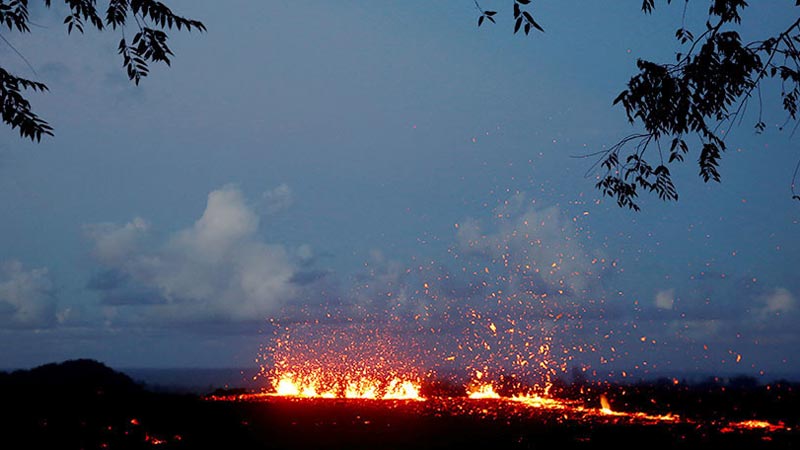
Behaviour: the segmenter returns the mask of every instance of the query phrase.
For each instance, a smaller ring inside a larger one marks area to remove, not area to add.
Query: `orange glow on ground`
[[[570,407],[567,403],[561,400],[537,395],[525,395],[519,394],[512,397],[511,400],[531,407],[553,409],[565,409]]]
[[[657,409],[648,412],[631,410],[630,403],[620,401],[618,411],[606,395],[592,390],[568,393],[569,398],[557,398],[550,394],[555,373],[567,371],[563,362],[553,356],[551,336],[545,334],[543,338],[529,330],[525,333],[519,332],[519,324],[513,321],[504,322],[472,312],[469,316],[476,330],[456,346],[465,354],[507,347],[514,352],[502,352],[496,357],[485,353],[486,362],[475,356],[465,366],[457,367],[464,355],[447,352],[443,358],[433,358],[439,365],[434,370],[425,364],[427,353],[395,334],[354,324],[346,326],[313,323],[279,328],[274,342],[256,361],[260,366],[259,375],[269,382],[264,392],[225,396],[210,396],[210,401],[274,402],[278,404],[306,404],[324,408],[331,398],[336,405],[345,404],[355,407],[383,408],[436,417],[466,415],[506,420],[519,418],[605,424],[666,424],[673,427],[709,428],[722,433],[754,431],[758,433],[769,433],[788,429],[785,425],[756,420],[722,422],[711,419],[697,419],[689,412],[686,417]],[[454,382],[443,375],[444,388],[437,384],[434,375],[441,368],[471,371],[471,380]],[[432,381],[430,392],[422,387],[426,380]]]
[[[323,402],[332,400],[353,402],[353,406],[370,404],[378,406],[384,401],[388,410],[407,408],[415,414],[442,416],[476,416],[497,419],[517,417],[558,417],[559,421],[574,421],[579,423],[640,424],[650,425],[659,424],[689,425],[695,428],[717,429],[721,433],[748,432],[772,433],[792,430],[781,422],[775,424],[761,420],[734,421],[721,423],[713,420],[692,419],[669,413],[655,414],[637,411],[614,411],[604,395],[592,401],[562,399],[533,394],[518,394],[508,397],[498,394],[491,383],[472,384],[473,388],[465,390],[466,395],[459,397],[440,397],[422,398],[419,384],[395,379],[387,383],[379,383],[367,381],[346,386],[336,393],[329,391],[315,391],[314,387],[292,384],[291,379],[283,377],[275,382],[283,391],[272,393],[256,393],[225,396],[208,396],[206,400],[242,402],[296,401]]]
[[[272,383],[276,396],[311,398],[383,399],[388,400],[421,400],[419,382],[398,378],[394,378],[386,382],[380,380],[367,378],[347,379],[336,381],[336,377],[329,375],[313,373],[303,376],[292,373],[287,373],[275,378]]]
[[[395,399],[393,400],[409,399],[422,400],[419,393],[421,388],[415,383],[408,381],[403,381],[396,379],[390,382],[383,399]]]
[[[468,391],[468,397],[472,399],[490,399],[488,398],[497,399],[501,396],[495,392],[493,386],[488,383],[476,386]]]
[[[769,422],[761,420],[747,420],[746,421],[734,422],[730,423],[727,427],[723,428],[721,432],[732,432],[736,430],[763,430],[773,432],[780,430],[784,430],[786,428],[783,423],[773,424]]]

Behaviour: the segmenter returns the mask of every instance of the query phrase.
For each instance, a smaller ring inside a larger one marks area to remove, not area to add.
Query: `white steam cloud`
[[[494,216],[499,219],[497,226],[488,234],[477,220],[469,219],[459,224],[456,238],[459,251],[462,255],[478,255],[495,262],[500,262],[511,273],[535,275],[541,287],[547,290],[567,292],[575,294],[587,294],[593,280],[598,278],[604,262],[601,256],[594,256],[584,249],[573,222],[554,206],[538,210],[526,205],[522,195],[518,194],[496,210]]]

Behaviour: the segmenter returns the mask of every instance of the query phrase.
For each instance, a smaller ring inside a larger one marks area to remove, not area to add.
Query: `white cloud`
[[[790,291],[782,287],[778,287],[768,294],[761,297],[760,301],[763,305],[758,311],[759,316],[763,318],[779,316],[793,311],[796,307],[796,300]]]
[[[287,184],[283,183],[272,189],[264,193],[262,200],[267,213],[272,214],[279,212],[288,208],[292,205],[294,201],[293,192]]]
[[[686,320],[674,321],[672,323],[672,329],[683,334],[700,340],[714,335],[723,329],[724,321],[715,319],[702,320],[698,320],[684,319]]]
[[[226,186],[209,194],[206,208],[201,217],[190,227],[176,232],[162,245],[150,250],[141,245],[142,239],[131,237],[147,231],[147,227],[137,226],[137,220],[118,228],[108,224],[89,226],[87,235],[94,243],[93,253],[104,267],[124,274],[127,283],[140,290],[155,292],[163,298],[163,302],[143,301],[140,307],[144,319],[159,319],[171,321],[189,321],[224,320],[233,321],[262,319],[279,309],[282,304],[294,296],[296,287],[290,281],[296,271],[295,266],[283,246],[264,243],[258,237],[259,218],[236,187]]]
[[[312,248],[309,244],[303,244],[298,247],[297,252],[296,251],[298,257],[303,263],[307,263],[313,261],[314,257],[314,252]]]
[[[226,186],[209,194],[206,208],[201,218],[190,228],[179,232],[171,241],[171,250],[179,254],[188,256],[199,262],[214,262],[224,258],[229,251],[243,242],[253,238],[259,224],[259,220],[256,214],[246,204],[242,195],[237,189],[230,186]]]
[[[130,222],[120,227],[112,223],[108,223],[92,224],[84,226],[84,231],[87,236],[94,240],[93,256],[103,263],[113,263],[122,261],[130,256],[130,254],[138,249],[140,239],[149,229],[149,224],[142,218],[136,217]]]
[[[47,268],[25,270],[21,262],[12,260],[0,264],[0,326],[15,328],[44,328],[53,325],[56,319],[55,309],[56,303],[52,283],[49,277]]]
[[[674,293],[675,289],[669,289],[660,291],[656,294],[654,303],[657,308],[662,309],[669,310],[673,309],[675,298]]]

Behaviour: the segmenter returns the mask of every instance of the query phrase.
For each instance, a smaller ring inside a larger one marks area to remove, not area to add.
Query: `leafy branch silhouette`
[[[637,63],[638,73],[630,78],[625,89],[614,99],[613,104],[623,106],[629,123],[641,125],[645,131],[627,135],[605,150],[581,156],[597,159],[586,175],[594,174],[598,168],[603,171],[595,186],[604,195],[615,199],[619,206],[638,211],[640,207],[637,202],[640,190],[656,194],[663,201],[677,201],[678,195],[669,170],[670,164],[683,161],[690,152],[700,150],[697,159],[700,176],[704,182],[721,182],[720,161],[726,149],[725,139],[734,125],[740,122],[749,102],[755,98],[758,102],[758,117],[754,130],[760,134],[767,128],[762,118],[763,103],[762,84],[769,79],[779,80],[781,105],[787,116],[785,125],[794,120],[796,125],[800,94],[800,16],[784,29],[763,39],[745,43],[737,30],[742,21],[741,12],[749,6],[745,0],[708,0],[709,6],[705,28],[697,37],[682,24],[674,36],[686,50],[677,53],[674,63],[661,63],[639,59]],[[515,34],[523,24],[526,35],[531,27],[544,31],[523,8],[530,5],[530,0],[513,0]],[[792,198],[800,201],[795,185],[800,168],[799,161],[793,173],[790,186]],[[643,0],[641,8],[646,15],[655,10],[655,0]],[[484,10],[475,2],[480,12],[479,25],[497,13]],[[689,0],[684,0],[684,22]]]
[[[174,55],[168,45],[168,36],[165,31],[170,29],[207,31],[202,22],[177,15],[166,4],[153,0],[109,0],[105,12],[105,19],[101,17],[95,0],[63,0],[70,12],[63,20],[69,35],[74,31],[83,33],[86,26],[102,31],[109,27],[113,30],[119,29],[122,35],[118,50],[129,79],[137,85],[149,72],[149,63],[164,63],[169,66]],[[48,91],[46,84],[16,76],[0,66],[0,112],[3,122],[12,129],[17,129],[23,138],[40,141],[43,135],[53,136],[53,128],[44,120],[32,111],[30,102],[23,96],[24,91]],[[0,0],[0,28],[4,28],[11,32],[30,33],[28,0]],[[124,32],[126,25],[132,21],[138,29],[129,45],[126,40]],[[1,33],[0,38],[22,58],[35,74],[29,63]],[[44,6],[52,7],[52,0],[44,0]]]

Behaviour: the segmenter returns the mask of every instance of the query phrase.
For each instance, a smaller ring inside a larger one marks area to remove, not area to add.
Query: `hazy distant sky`
[[[785,118],[780,109],[765,103],[766,133],[754,134],[755,106],[730,136],[721,166],[722,184],[703,184],[693,156],[672,170],[681,200],[669,204],[644,195],[639,213],[621,209],[594,189],[594,178],[584,176],[594,160],[574,157],[599,150],[635,130],[612,101],[635,71],[636,58],[671,60],[678,47],[673,32],[681,25],[682,1],[659,5],[652,17],[641,14],[639,2],[538,1],[532,10],[546,31],[526,37],[512,34],[511,1],[484,0],[483,8],[498,10],[498,24],[476,28],[478,14],[473,1],[197,1],[170,1],[173,10],[206,23],[208,33],[171,32],[173,67],[154,66],[138,88],[128,81],[116,51],[118,32],[66,36],[61,8],[32,10],[33,34],[2,33],[29,60],[36,74],[5,44],[0,49],[4,68],[48,84],[50,93],[31,95],[34,109],[55,127],[55,136],[33,145],[3,126],[0,157],[0,367],[14,368],[79,357],[96,358],[113,366],[194,367],[249,365],[269,334],[268,320],[299,306],[351,303],[372,305],[387,292],[418,303],[423,281],[436,284],[435,274],[450,273],[446,295],[470,301],[485,292],[459,293],[483,277],[464,268],[494,265],[509,254],[512,265],[558,269],[536,279],[544,293],[566,284],[571,303],[582,305],[582,332],[568,338],[598,349],[575,359],[598,370],[735,372],[769,376],[800,373],[798,321],[800,317],[800,203],[791,200],[789,185],[799,154],[797,136],[777,130]],[[746,40],[788,26],[799,14],[792,2],[774,0],[748,8],[743,30]],[[693,1],[685,19],[689,28],[703,27],[705,2]],[[491,281],[507,293],[515,286],[507,277]]]

